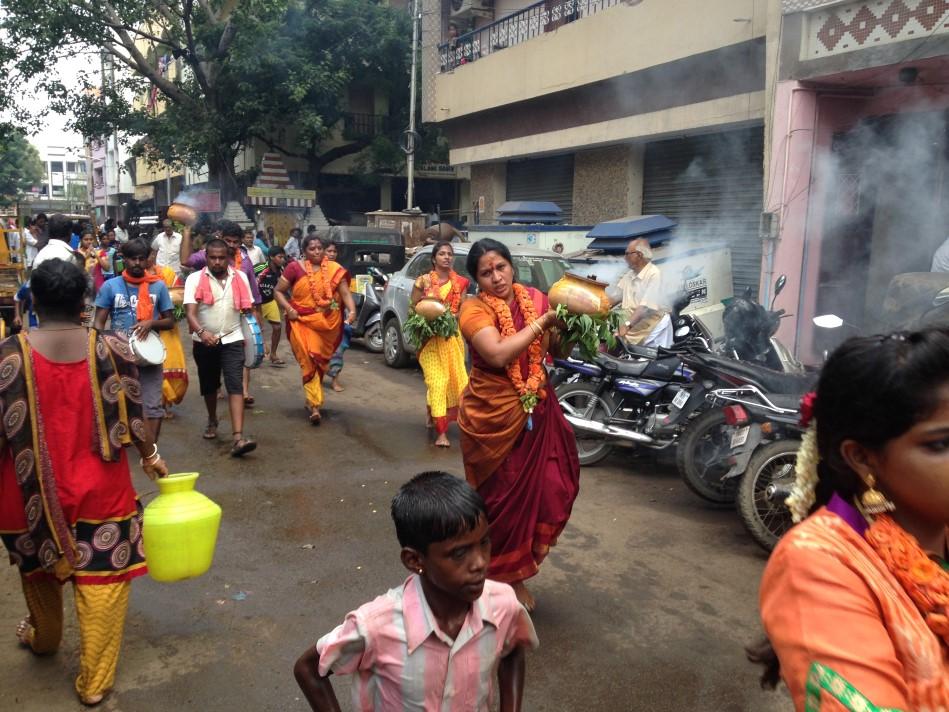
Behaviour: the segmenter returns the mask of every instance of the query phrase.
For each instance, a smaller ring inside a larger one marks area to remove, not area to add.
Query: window
[[[78,172],[83,173],[87,173],[87,166],[85,161],[80,161],[78,164]]]
[[[53,173],[63,173],[63,161],[51,161],[50,164],[50,171]]]
[[[67,162],[66,167],[66,171],[69,173],[76,173],[77,171],[77,163],[73,162]]]
[[[54,185],[52,189],[52,195],[55,196],[61,197],[65,195],[65,191],[63,186]]]
[[[430,253],[426,252],[418,254],[410,264],[406,272],[406,276],[414,280],[415,279],[424,273],[430,271],[431,265],[431,260]]]

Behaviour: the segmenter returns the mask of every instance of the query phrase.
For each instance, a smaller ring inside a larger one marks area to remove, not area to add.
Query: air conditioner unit
[[[485,17],[489,18],[493,16],[493,0],[450,0],[451,17],[454,19],[466,18],[476,16]]]

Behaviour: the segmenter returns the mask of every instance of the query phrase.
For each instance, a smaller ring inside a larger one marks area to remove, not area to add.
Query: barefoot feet
[[[331,387],[334,392],[342,392],[346,390],[340,383],[338,378],[333,378],[331,382]]]
[[[451,444],[446,433],[439,434],[434,443],[436,447],[445,448],[450,448]]]

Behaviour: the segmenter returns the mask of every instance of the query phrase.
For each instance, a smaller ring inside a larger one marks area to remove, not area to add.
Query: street
[[[416,472],[435,468],[463,474],[455,427],[451,451],[438,451],[429,443],[424,425],[424,385],[418,369],[395,371],[357,345],[346,354],[343,394],[328,392],[323,425],[317,429],[306,423],[296,364],[281,370],[264,365],[254,373],[252,387],[257,402],[244,430],[259,441],[259,449],[241,461],[228,457],[230,427],[223,417],[219,441],[201,440],[205,418],[192,365],[189,395],[162,432],[161,449],[172,471],[199,471],[198,489],[221,505],[224,513],[214,565],[204,577],[177,584],[160,584],[145,576],[134,583],[115,691],[99,709],[145,712],[180,710],[306,710],[290,670],[296,657],[352,609],[401,582],[405,576],[387,507],[398,486]],[[567,529],[531,586],[539,602],[533,618],[542,647],[528,656],[525,710],[633,710],[790,711],[787,694],[760,691],[757,668],[744,660],[743,646],[758,639],[757,588],[766,557],[748,537],[734,511],[709,509],[685,488],[671,466],[621,450],[600,467],[582,469],[580,494]],[[15,567],[0,570],[0,709],[22,712],[81,710],[72,687],[77,667],[78,636],[70,589],[66,591],[67,627],[59,654],[39,659],[16,645],[14,629],[26,612]],[[158,489],[133,465],[133,477],[143,501],[150,501]],[[349,678],[334,682],[343,710],[351,709]],[[291,358],[285,341],[281,355]]]

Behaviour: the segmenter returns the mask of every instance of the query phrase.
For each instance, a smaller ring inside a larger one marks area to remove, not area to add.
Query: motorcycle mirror
[[[949,303],[949,286],[938,293],[933,300],[933,306],[935,307],[942,306]]]
[[[844,325],[844,320],[838,316],[833,314],[826,314],[813,317],[813,323],[820,328],[835,329]]]
[[[787,279],[786,275],[782,274],[777,280],[774,287],[774,296],[776,297],[782,292],[786,285]]]

